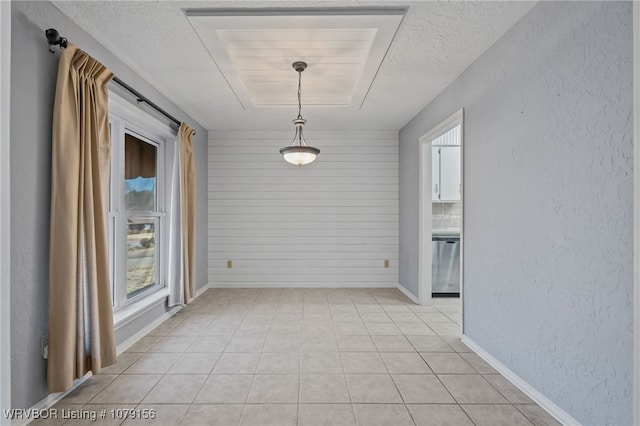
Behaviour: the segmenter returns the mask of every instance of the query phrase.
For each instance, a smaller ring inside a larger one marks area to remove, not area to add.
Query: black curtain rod
[[[173,122],[174,122],[179,128],[182,122],[170,114],[132,87],[114,75],[112,81],[136,96],[138,102],[143,102]],[[58,31],[54,29],[49,29],[44,32],[49,45],[49,50],[51,53],[55,53],[51,46],[59,45],[61,49],[67,47],[68,40],[60,35]],[[193,134],[195,135],[197,131],[193,130]]]
[[[113,76],[112,81],[128,91],[137,97],[138,102],[143,102],[147,104],[154,109],[165,116],[179,126],[181,125],[181,122],[173,116],[165,111],[156,104],[147,98],[138,91],[120,79],[116,76]]]

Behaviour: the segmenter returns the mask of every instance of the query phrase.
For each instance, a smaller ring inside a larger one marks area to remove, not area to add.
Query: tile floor
[[[338,426],[409,425],[549,425],[558,423],[459,341],[461,315],[459,299],[435,299],[432,307],[416,306],[396,289],[211,289],[139,341],[119,357],[119,362],[93,377],[57,405],[57,409],[94,411],[107,410],[106,418],[97,422],[81,419],[39,421],[32,424],[82,424],[225,425],[293,426],[326,425]],[[112,419],[111,410],[155,409],[156,419]]]

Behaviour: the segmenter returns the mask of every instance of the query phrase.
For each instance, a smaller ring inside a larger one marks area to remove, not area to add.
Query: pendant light
[[[286,161],[292,164],[300,166],[308,164],[314,161],[320,152],[318,148],[307,145],[303,134],[303,128],[307,121],[301,115],[301,75],[308,65],[304,62],[300,61],[296,61],[292,65],[294,69],[298,72],[298,114],[297,118],[293,120],[295,127],[295,133],[292,145],[286,147],[279,150]]]

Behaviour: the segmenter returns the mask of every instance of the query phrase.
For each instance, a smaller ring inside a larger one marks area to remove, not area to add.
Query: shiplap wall
[[[209,273],[209,283],[215,287],[295,287],[365,287],[396,286],[398,282],[399,235],[398,186],[398,132],[313,132],[308,135],[308,143],[321,149],[318,159],[310,165],[298,167],[286,163],[277,150],[291,143],[292,134],[284,132],[210,132],[208,157]],[[390,259],[390,268],[384,268],[384,259]],[[227,260],[233,261],[233,268],[227,268]]]

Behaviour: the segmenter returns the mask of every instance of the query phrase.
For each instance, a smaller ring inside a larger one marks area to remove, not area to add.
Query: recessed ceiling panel
[[[310,11],[242,11],[188,10],[186,14],[194,29],[238,99],[245,109],[255,107],[292,106],[297,104],[297,74],[291,64],[296,61],[305,61],[309,66],[302,76],[303,105],[312,106],[338,106],[360,108],[371,86],[404,14],[404,10],[393,9],[389,10],[359,11],[352,9],[343,9],[314,14]]]

